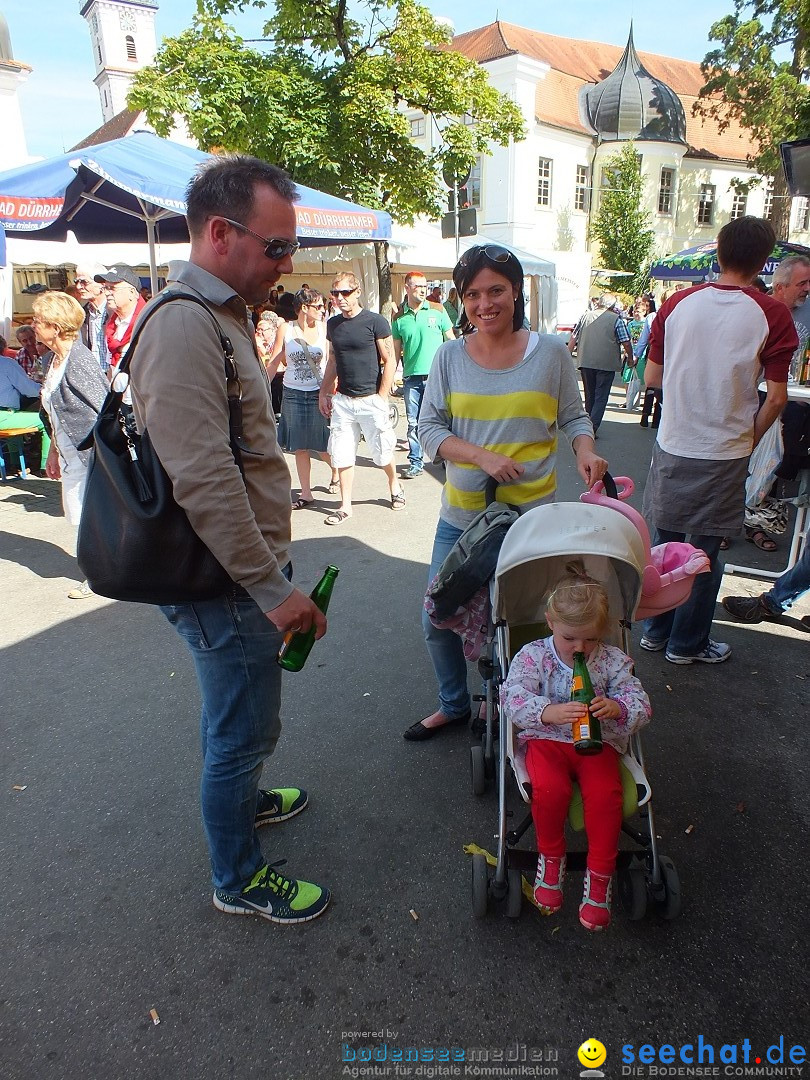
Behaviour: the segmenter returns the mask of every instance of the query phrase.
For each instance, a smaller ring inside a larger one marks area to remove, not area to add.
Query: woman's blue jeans
[[[461,638],[451,630],[440,630],[433,626],[423,608],[422,621],[426,645],[438,683],[439,695],[439,710],[450,719],[468,714],[470,710],[470,699],[467,683],[467,662],[464,656]],[[463,531],[439,518],[435,535],[428,580],[430,582]]]
[[[273,751],[281,731],[280,714],[282,670],[275,661],[283,637],[251,597],[236,585],[229,595],[198,603],[184,603],[160,608],[191,651],[202,699],[201,738],[203,761],[201,792],[202,817],[210,853],[214,888],[238,893],[265,862],[255,831],[257,797],[263,762]]]

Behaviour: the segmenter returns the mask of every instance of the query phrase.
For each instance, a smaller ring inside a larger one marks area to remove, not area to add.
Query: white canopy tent
[[[95,244],[79,243],[70,232],[64,242],[34,240],[10,237],[6,239],[7,266],[0,269],[0,333],[9,338],[13,313],[24,314],[29,311],[32,298],[20,295],[21,288],[36,283],[49,284],[48,270],[60,268],[73,269],[78,265],[112,265],[123,261],[140,272],[145,279],[149,277],[150,258],[148,244]],[[295,269],[289,283],[281,282],[294,291],[304,281],[316,288],[327,289],[337,270],[351,271],[362,281],[364,300],[371,307],[378,308],[378,286],[372,244],[356,243],[301,249],[294,259]],[[156,248],[156,265],[162,271],[173,260],[189,258],[189,243],[158,244]],[[15,293],[15,269],[18,273]]]
[[[440,277],[444,280],[450,280],[457,260],[455,239],[442,239],[439,229],[434,225],[423,224],[407,227],[394,224],[389,245],[389,258],[395,275],[403,275],[411,271],[422,270],[429,277]],[[532,328],[553,333],[556,323],[557,295],[556,268],[553,262],[510,245],[505,245],[482,234],[471,237],[464,237],[459,239],[459,253],[463,252],[473,246],[490,243],[509,247],[521,263],[529,286],[527,315]]]

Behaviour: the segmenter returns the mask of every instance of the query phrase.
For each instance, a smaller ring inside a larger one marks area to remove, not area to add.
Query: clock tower
[[[82,0],[80,12],[89,26],[95,71],[94,81],[99,91],[103,119],[105,123],[126,108],[126,98],[136,72],[153,61],[157,46],[154,24],[158,3],[154,0]]]

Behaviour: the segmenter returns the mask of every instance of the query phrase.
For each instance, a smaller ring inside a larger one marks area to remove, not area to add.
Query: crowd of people
[[[555,501],[559,433],[569,440],[583,484],[591,487],[609,467],[594,445],[615,375],[627,368],[627,409],[637,408],[643,388],[653,393],[641,416],[657,429],[643,509],[657,542],[689,538],[711,561],[684,605],[645,623],[641,646],[677,665],[725,662],[731,648],[709,637],[720,581],[722,540],[743,531],[748,458],[785,407],[789,371],[802,347],[792,309],[810,293],[810,262],[784,263],[771,297],[751,286],[775,242],[769,223],[747,216],[728,223],[718,237],[719,280],[669,295],[657,312],[644,296],[625,320],[610,294],[580,320],[569,344],[526,326],[523,268],[512,250],[496,244],[473,245],[453,268],[453,289],[444,305],[420,272],[407,275],[403,302],[391,321],[363,306],[361,284],[349,271],[336,274],[327,297],[305,283],[292,294],[277,283],[292,274],[296,242],[295,186],[285,173],[253,158],[226,155],[203,166],[188,188],[190,258],[169,266],[167,290],[196,296],[161,305],[144,324],[131,374],[131,407],[138,430],[146,430],[190,524],[231,578],[232,586],[215,599],[160,608],[193,657],[201,697],[202,817],[211,859],[214,904],[220,911],[286,923],[314,920],[330,903],[328,887],[284,874],[262,854],[256,827],[283,822],[306,808],[309,796],[300,786],[260,787],[262,769],[281,733],[281,669],[274,661],[286,634],[327,632],[324,613],[293,584],[289,552],[293,516],[313,504],[312,456],[329,468],[329,491],[341,498],[324,523],[338,528],[352,516],[353,477],[360,440],[386,478],[391,511],[406,509],[405,485],[434,461],[445,468],[429,581],[469,525],[495,499],[523,510]],[[624,654],[601,643],[606,617],[604,586],[573,564],[548,599],[549,637],[530,644],[514,665],[505,700],[529,748],[539,857],[534,889],[538,907],[550,914],[560,909],[565,870],[562,820],[572,775],[582,784],[590,851],[580,919],[589,930],[603,930],[610,922],[610,880],[617,852],[618,755],[630,734],[650,718],[649,703]],[[145,302],[136,273],[125,264],[77,269],[76,298],[52,291],[38,297],[18,355],[0,365],[0,405],[41,404],[53,441],[46,474],[61,479],[65,514],[73,525],[80,516],[88,453],[79,449],[100,408]],[[437,709],[403,732],[408,742],[423,742],[472,718],[467,665],[459,636],[424,617],[423,631],[437,686]],[[572,722],[583,711],[567,702],[574,652],[590,659],[609,752],[593,767],[572,756]],[[776,618],[810,586],[807,547],[800,561],[771,591],[757,598],[725,598],[728,613],[749,623]],[[231,342],[240,389],[243,439],[252,451],[234,459],[218,326]],[[402,366],[409,465],[396,472],[396,433],[387,406],[399,362]],[[285,450],[294,457],[300,492],[294,496]],[[585,389],[584,408],[572,356],[575,352]]]

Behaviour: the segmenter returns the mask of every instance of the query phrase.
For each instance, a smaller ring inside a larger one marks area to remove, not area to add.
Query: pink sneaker
[[[611,920],[611,911],[612,877],[595,873],[587,868],[585,879],[583,898],[579,908],[579,916],[581,924],[587,929],[593,931],[601,931],[607,929]]]
[[[540,853],[538,860],[537,871],[534,889],[534,897],[542,913],[549,915],[559,911],[563,903],[563,887],[565,876],[566,858],[547,857]]]

